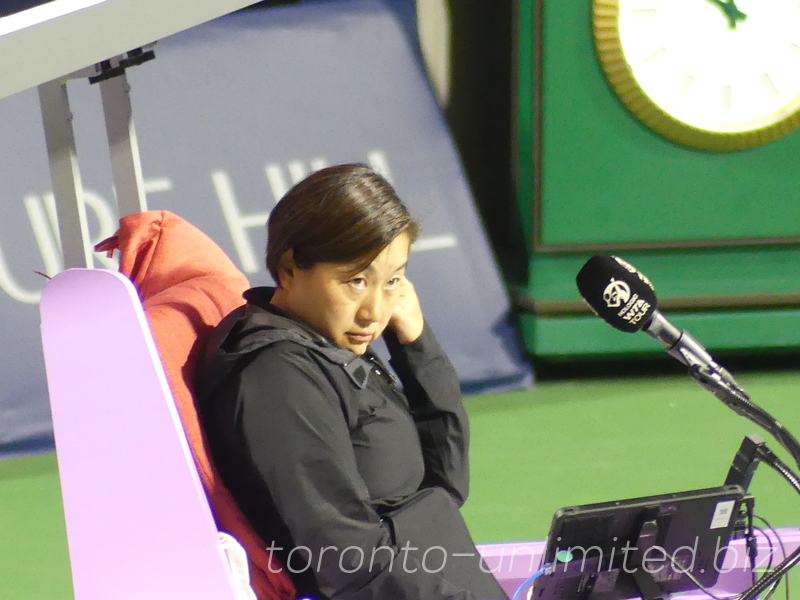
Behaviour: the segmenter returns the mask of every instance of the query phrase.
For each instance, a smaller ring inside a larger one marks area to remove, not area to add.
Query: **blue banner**
[[[321,166],[362,161],[387,176],[423,227],[423,235],[413,249],[408,274],[417,287],[426,316],[456,367],[466,392],[530,384],[530,367],[522,360],[514,329],[509,324],[509,302],[466,183],[455,148],[410,41],[395,12],[382,0],[315,1],[237,13],[158,42],[156,59],[128,71],[149,209],[170,209],[206,232],[224,249],[255,286],[271,283],[263,264],[266,219],[272,206],[294,182]],[[0,361],[0,454],[49,448],[51,433],[36,304],[45,279],[34,270],[53,275],[62,267],[41,119],[35,89],[0,100],[0,200],[5,208],[0,227],[0,304],[5,315],[0,326],[7,348]],[[114,233],[118,221],[98,88],[82,80],[68,84],[91,236],[97,241]],[[97,348],[96,369],[114,359],[114,348]],[[116,268],[114,262],[98,255],[96,267]]]

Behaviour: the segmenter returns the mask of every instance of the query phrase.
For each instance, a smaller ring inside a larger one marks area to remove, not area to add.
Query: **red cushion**
[[[246,549],[250,563],[251,582],[259,600],[286,600],[296,596],[291,580],[273,557],[272,565],[265,544],[252,529],[221,480],[209,457],[206,441],[199,422],[193,396],[196,362],[206,338],[223,317],[243,303],[242,293],[250,286],[247,279],[216,244],[202,232],[181,218],[167,211],[151,211],[123,217],[116,235],[97,245],[96,250],[120,249],[120,271],[129,277],[138,289],[198,470],[219,528],[232,534]]]

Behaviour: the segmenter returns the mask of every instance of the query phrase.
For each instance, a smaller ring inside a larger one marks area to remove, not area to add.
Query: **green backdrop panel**
[[[794,293],[800,292],[800,248],[789,246],[766,246],[758,248],[751,247],[688,249],[665,251],[623,251],[613,252],[632,264],[647,276],[653,284],[658,298],[706,296],[716,296]],[[580,300],[575,281],[575,276],[591,254],[548,254],[538,253],[529,262],[529,286],[521,290],[525,295],[541,300]]]
[[[520,322],[528,351],[542,357],[551,357],[600,354],[664,353],[663,346],[643,333],[628,333],[615,330],[595,316],[550,318],[521,315]],[[766,349],[783,350],[800,346],[800,310],[776,310],[763,312],[747,311],[716,314],[710,313],[670,315],[670,319],[675,325],[688,331],[703,345],[711,351],[718,350]]]

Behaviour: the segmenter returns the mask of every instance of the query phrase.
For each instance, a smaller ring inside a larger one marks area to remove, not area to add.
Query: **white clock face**
[[[696,128],[722,133],[744,132],[768,126],[800,108],[800,0],[619,0],[619,35],[624,56],[642,90],[659,107],[674,118]]]

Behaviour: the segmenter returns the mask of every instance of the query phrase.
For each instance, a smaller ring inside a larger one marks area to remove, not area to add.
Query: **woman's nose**
[[[381,320],[382,312],[382,301],[381,294],[378,290],[366,295],[363,300],[356,317],[363,321],[374,322],[378,322]]]

